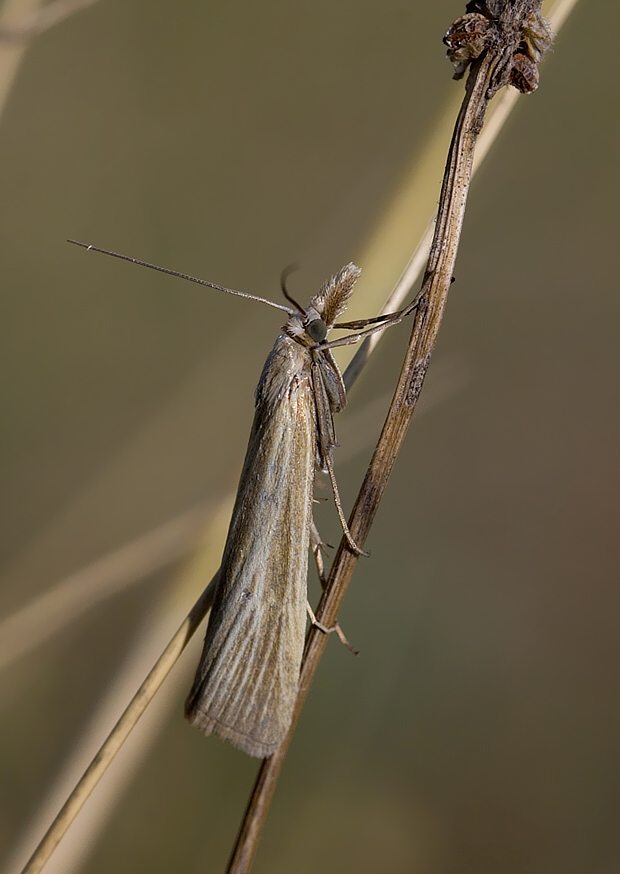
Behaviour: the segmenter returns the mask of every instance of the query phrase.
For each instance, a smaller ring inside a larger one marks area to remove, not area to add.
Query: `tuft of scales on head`
[[[355,284],[361,273],[361,268],[350,262],[328,281],[323,284],[318,294],[312,298],[305,310],[296,304],[300,312],[294,312],[283,327],[285,333],[294,338],[303,345],[311,347],[322,342],[338,317],[346,310],[347,303]],[[287,295],[288,299],[295,303],[293,299]]]
[[[319,292],[312,300],[310,305],[319,313],[329,330],[336,320],[345,310],[355,283],[361,274],[361,268],[350,262],[342,268],[339,272],[324,283]]]

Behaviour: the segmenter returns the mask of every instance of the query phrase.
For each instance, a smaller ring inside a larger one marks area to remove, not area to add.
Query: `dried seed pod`
[[[454,78],[459,80],[463,76],[470,62],[479,57],[486,45],[490,22],[484,15],[477,13],[467,13],[455,21],[445,34],[443,41],[448,48],[447,55],[455,70]]]
[[[543,58],[553,39],[553,36],[549,22],[544,18],[540,12],[537,10],[529,13],[522,31],[523,43],[519,50],[526,54],[534,62],[539,63]]]
[[[532,93],[538,88],[539,80],[539,74],[537,64],[524,54],[518,52],[513,57],[513,65],[510,74],[509,83],[522,93]]]

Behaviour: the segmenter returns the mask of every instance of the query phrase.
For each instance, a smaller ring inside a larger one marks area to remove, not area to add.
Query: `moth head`
[[[284,327],[285,332],[303,345],[311,347],[322,343],[326,338],[328,331],[328,327],[321,315],[311,303],[306,309],[291,315]]]
[[[298,312],[292,314],[284,327],[286,333],[304,345],[313,346],[322,343],[336,320],[345,310],[354,285],[361,272],[360,268],[350,262],[321,287],[319,294],[314,297],[304,310],[288,293],[285,286],[285,274],[283,274],[282,289],[287,299],[297,307]]]

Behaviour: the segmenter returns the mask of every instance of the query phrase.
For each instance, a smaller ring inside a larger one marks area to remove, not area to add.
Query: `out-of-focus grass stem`
[[[213,515],[211,508],[199,505],[158,526],[144,535],[95,561],[55,585],[0,622],[0,671],[49,639],[103,600],[116,594],[184,556],[196,545],[200,532],[204,531],[206,517]]]

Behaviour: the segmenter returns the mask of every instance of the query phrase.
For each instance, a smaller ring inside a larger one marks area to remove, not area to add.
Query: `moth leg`
[[[327,627],[318,621],[308,601],[306,607],[312,625],[325,634],[336,633],[340,641],[353,655],[358,656],[360,652],[352,646],[344,634],[337,620],[332,628]]]
[[[322,553],[326,548],[332,545],[323,542],[314,520],[311,520],[310,531],[310,545],[315,561],[320,582],[324,591],[326,584],[326,580],[323,557]]]
[[[420,294],[415,301],[404,309],[400,311],[371,319],[340,323],[335,324],[333,328],[358,328],[357,332],[333,341],[324,341],[317,347],[320,349],[333,348],[357,343],[365,337],[376,332],[398,324],[420,306],[423,301],[423,294]]]
[[[353,539],[344,515],[341,503],[337,484],[333,468],[332,461],[328,453],[326,454],[324,460],[326,464],[332,487],[336,507],[345,538],[349,547],[355,555],[360,556],[369,557],[370,554],[359,547],[357,545]]]
[[[366,328],[372,325],[379,326],[372,330],[377,330],[381,327],[389,327],[401,321],[405,316],[410,314],[418,305],[418,300],[415,303],[398,312],[388,313],[376,317],[344,322],[337,322],[331,327],[340,329],[357,330]]]
[[[311,520],[310,533],[310,544],[314,556],[321,585],[324,591],[326,584],[326,579],[322,554],[321,550],[330,544],[325,544],[322,540],[314,520]],[[330,629],[318,621],[308,601],[306,605],[311,624],[316,627],[325,634],[336,633],[341,643],[355,655],[359,655],[359,651],[355,650],[344,634],[338,622]]]

